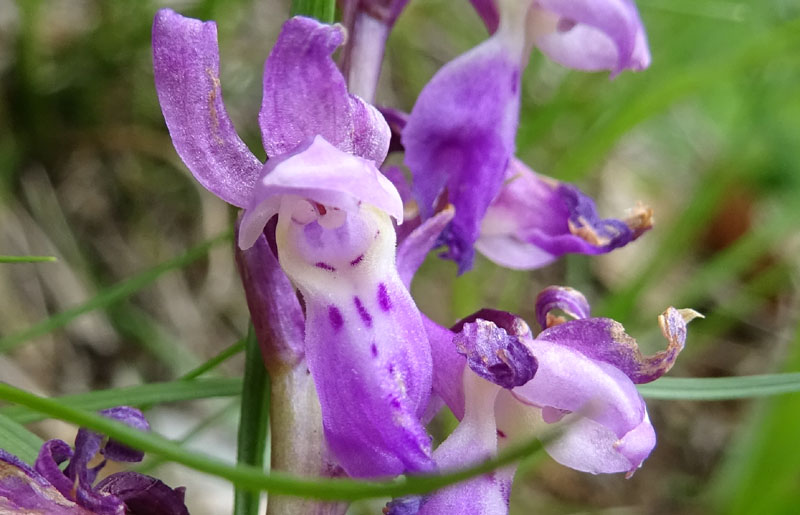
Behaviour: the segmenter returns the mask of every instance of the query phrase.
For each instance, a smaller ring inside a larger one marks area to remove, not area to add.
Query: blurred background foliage
[[[153,267],[225,232],[236,214],[196,184],[173,151],[156,99],[151,69],[150,28],[155,10],[169,5],[186,15],[219,21],[221,78],[229,113],[253,151],[263,158],[257,124],[263,62],[288,11],[288,2],[273,0],[128,1],[78,0],[0,0],[0,254],[57,255],[58,263],[0,265],[0,380],[43,394],[56,395],[174,379],[243,337],[248,318],[227,236],[163,268]],[[616,318],[650,352],[662,345],[655,318],[668,305],[696,308],[708,317],[691,325],[687,348],[671,375],[702,378],[800,370],[800,338],[797,294],[800,229],[800,3],[796,0],[637,0],[654,56],[650,70],[618,77],[567,71],[535,52],[526,73],[517,154],[538,172],[574,182],[597,198],[602,215],[617,217],[639,200],[655,208],[656,227],[634,245],[600,258],[573,256],[537,272],[508,271],[479,258],[474,271],[456,279],[453,265],[430,257],[415,281],[413,292],[424,312],[445,325],[484,306],[516,311],[533,323],[533,300],[541,287],[563,283],[584,291],[596,315]],[[542,457],[522,464],[512,497],[512,513],[796,513],[800,502],[800,394],[761,400],[713,402],[652,401],[648,403],[660,443],[644,467],[631,479],[578,474]],[[413,0],[390,39],[377,102],[408,110],[422,87],[444,63],[483,40],[487,33],[465,0]],[[149,414],[159,431],[230,459],[235,455],[236,407],[220,399],[154,407]],[[230,486],[167,464],[157,472],[168,482],[186,484],[192,513],[222,513],[230,510]],[[52,422],[31,426],[42,436],[71,439],[74,429]],[[95,309],[69,323],[57,315],[89,301]],[[217,375],[241,376],[242,359],[232,359],[217,369]],[[55,319],[56,323],[32,333],[26,329]],[[113,288],[132,276],[130,290]]]

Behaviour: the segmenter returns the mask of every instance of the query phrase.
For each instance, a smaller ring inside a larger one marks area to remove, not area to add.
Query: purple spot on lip
[[[372,318],[371,316],[364,306],[359,297],[355,296],[354,299],[354,303],[360,317],[364,323],[367,327],[371,327],[372,323]]]
[[[335,272],[336,270],[334,267],[326,263],[322,262],[316,262],[315,267],[328,271]]]
[[[344,322],[341,313],[338,308],[334,306],[330,306],[328,310],[329,319],[330,323],[334,330],[339,330],[343,326]]]
[[[378,353],[377,347],[375,343],[372,343],[371,346],[371,352],[373,357],[377,357]]]
[[[350,262],[351,267],[352,266],[355,266],[359,264],[364,258],[364,254],[361,254]]]
[[[385,283],[380,283],[378,287],[378,299],[379,305],[383,311],[390,311],[392,307],[391,299],[390,299],[387,288]]]
[[[502,431],[503,430],[497,429],[497,436],[501,438],[506,438],[506,434]]]

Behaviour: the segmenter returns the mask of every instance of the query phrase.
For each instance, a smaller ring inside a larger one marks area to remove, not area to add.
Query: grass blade
[[[0,441],[4,450],[15,455],[23,461],[29,464],[33,464],[38,454],[40,448],[43,442],[41,438],[29,431],[23,426],[17,422],[1,414],[0,415]]]
[[[108,288],[82,304],[56,314],[24,330],[0,339],[0,353],[6,352],[28,341],[65,326],[82,315],[97,309],[108,306],[129,296],[147,286],[166,273],[176,269],[184,267],[205,256],[212,247],[230,240],[232,232],[227,232],[190,249],[183,254],[146,270],[130,278]]]
[[[51,262],[56,262],[57,258],[53,256],[0,256],[0,263],[28,263]]]
[[[217,378],[144,384],[131,387],[116,388],[80,394],[61,396],[51,400],[77,408],[94,411],[120,405],[139,406],[208,398],[234,396],[241,392],[242,384],[241,379],[235,378],[215,379]],[[47,418],[41,413],[21,406],[0,407],[0,415],[5,416],[20,424],[26,424]]]
[[[685,400],[727,400],[760,397],[789,393],[800,392],[800,373],[791,373],[715,378],[674,378],[666,377],[652,383],[636,386],[644,397],[656,399]]]
[[[265,369],[259,345],[251,326],[246,340],[245,357],[245,364],[237,445],[237,463],[249,465],[263,469],[269,425],[269,413],[270,387],[269,378]],[[234,515],[258,515],[260,498],[260,493],[237,488],[235,492],[234,505]]]
[[[57,400],[44,398],[0,382],[0,399],[22,405],[32,410],[106,435],[122,443],[141,450],[154,456],[164,458],[205,473],[227,479],[238,487],[254,491],[265,491],[324,500],[354,500],[381,497],[396,497],[414,494],[422,494],[487,473],[532,455],[542,449],[542,444],[537,438],[506,450],[497,457],[474,466],[443,475],[422,475],[381,482],[323,478],[311,479],[298,478],[275,471],[267,475],[259,468],[242,464],[234,466],[200,452],[185,449],[178,444],[152,432],[144,432],[94,413],[81,410]]]

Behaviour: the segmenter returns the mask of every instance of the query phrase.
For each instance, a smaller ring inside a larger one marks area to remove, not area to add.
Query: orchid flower
[[[634,217],[633,225],[615,220],[613,234],[607,234],[607,224],[596,225],[597,217],[592,205],[590,218],[583,216],[591,201],[572,186],[530,180],[530,176],[513,184],[521,165],[513,161],[514,143],[518,122],[522,71],[534,43],[564,64],[582,69],[610,69],[614,75],[625,69],[642,69],[648,65],[649,57],[643,29],[634,5],[628,0],[568,1],[564,0],[474,0],[476,6],[494,32],[488,40],[445,65],[422,90],[402,132],[405,160],[412,173],[414,195],[423,219],[431,217],[438,198],[442,196],[455,206],[456,216],[441,240],[450,247],[444,256],[457,262],[461,273],[472,267],[475,242],[485,233],[488,239],[507,230],[494,216],[484,223],[484,218],[492,207],[502,210],[503,200],[496,200],[503,190],[512,190],[506,196],[515,196],[514,189],[533,188],[538,190],[531,198],[517,204],[515,214],[518,223],[543,232],[542,246],[522,238],[534,247],[532,257],[507,255],[501,264],[518,268],[535,267],[565,252],[605,252],[632,240],[650,227],[650,217]],[[557,241],[571,235],[584,239],[587,244],[562,246]],[[479,250],[488,248],[490,240],[484,239]],[[502,253],[489,251],[491,260]]]
[[[424,471],[433,467],[430,439],[420,421],[429,401],[431,386],[431,355],[421,317],[396,269],[393,218],[401,224],[404,209],[397,190],[378,170],[388,151],[389,129],[380,112],[350,93],[330,56],[345,38],[344,29],[297,16],[287,21],[265,65],[262,107],[258,117],[268,161],[262,165],[238,137],[222,103],[215,24],[183,17],[167,9],[156,15],[153,31],[154,67],[159,100],[177,152],[198,181],[223,200],[244,209],[237,237],[239,247],[246,251],[261,241],[267,223],[277,215],[274,231],[275,253],[283,271],[302,295],[305,309],[304,342],[291,345],[288,356],[302,356],[315,383],[326,441],[335,461],[352,477],[392,476],[408,471]],[[283,287],[280,294],[294,296]]]
[[[590,318],[589,304],[582,294],[569,288],[549,287],[538,296],[536,309],[538,321],[545,329],[535,338],[523,319],[502,311],[482,310],[463,320],[435,345],[449,347],[449,357],[435,363],[443,369],[450,368],[448,375],[450,393],[443,396],[461,422],[456,429],[434,452],[434,458],[441,469],[461,468],[487,459],[510,444],[538,435],[555,435],[545,438],[545,450],[558,462],[577,470],[595,474],[625,472],[629,478],[655,447],[655,434],[643,400],[634,385],[652,381],[669,371],[685,344],[687,322],[699,315],[692,310],[667,309],[658,319],[669,346],[652,356],[643,356],[635,342],[618,322],[605,318]],[[427,497],[397,500],[389,505],[388,513],[396,515],[408,513],[432,514],[445,512],[490,515],[506,514],[514,467],[507,467],[494,473],[446,488]],[[556,309],[574,318],[570,321],[552,314]]]
[[[123,462],[140,462],[144,453],[124,446],[113,440],[103,441],[105,437],[82,427],[77,433],[74,449],[61,440],[55,439],[44,443],[33,468],[0,448],[0,513],[45,513],[53,515],[189,515],[184,502],[184,488],[171,488],[156,478],[131,471],[116,472],[94,484],[97,476],[108,460]],[[141,430],[149,430],[149,425],[139,409],[124,406],[101,410],[100,414]],[[89,468],[89,462],[99,453],[105,458],[99,465]],[[63,470],[58,466],[65,462],[69,462]]]

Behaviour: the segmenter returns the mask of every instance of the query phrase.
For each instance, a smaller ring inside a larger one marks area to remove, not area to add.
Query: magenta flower
[[[113,440],[104,441],[104,437],[82,427],[77,433],[74,449],[61,440],[51,440],[44,443],[33,468],[0,448],[0,513],[45,513],[55,515],[189,515],[184,502],[184,488],[171,488],[156,478],[131,471],[113,473],[95,484],[96,477],[108,460],[123,462],[140,462],[144,454],[124,446]],[[101,411],[102,415],[119,421],[141,430],[149,430],[149,425],[139,409],[121,406]],[[98,465],[90,468],[89,463],[99,452],[105,459]],[[63,470],[58,465],[69,462]]]
[[[266,224],[277,215],[274,231],[275,251],[282,269],[302,295],[305,307],[304,341],[287,351],[302,354],[316,385],[326,440],[334,458],[350,476],[386,476],[432,468],[430,439],[420,421],[429,401],[431,386],[431,356],[421,317],[395,267],[395,234],[391,219],[402,222],[402,200],[393,185],[378,172],[389,145],[389,127],[376,109],[348,92],[343,78],[330,57],[344,39],[344,29],[299,17],[287,21],[265,65],[263,97],[259,120],[268,161],[262,165],[240,140],[227,116],[221,97],[215,24],[182,17],[168,9],[158,12],[153,27],[154,68],[159,100],[177,152],[200,183],[223,200],[245,209],[238,232],[239,248],[248,249],[262,238]]]
[[[444,66],[423,89],[402,132],[405,160],[412,173],[414,195],[423,218],[430,217],[440,195],[454,205],[457,214],[442,240],[449,248],[445,256],[457,262],[461,273],[471,267],[474,255],[473,246],[485,229],[490,234],[506,229],[481,225],[490,205],[496,200],[509,176],[517,176],[519,165],[512,162],[519,112],[521,76],[533,42],[568,65],[584,69],[611,69],[615,74],[626,68],[641,69],[649,63],[644,33],[634,5],[628,1],[523,1],[474,1],[494,32],[488,40]],[[582,217],[591,200],[570,185],[556,192],[546,192],[540,187],[537,196],[517,207],[516,216],[522,224],[543,228],[543,233],[557,240],[562,236],[574,235],[584,239],[588,245],[568,246],[545,242],[543,252],[556,256],[566,252],[605,252],[630,241],[650,227],[642,224],[625,231],[623,222],[616,223],[615,236],[611,237],[595,226],[596,213],[586,222],[569,227],[566,222]],[[500,263],[520,268],[542,266],[541,256],[508,256]],[[531,185],[527,179],[520,184]],[[489,254],[491,258],[503,251]],[[608,44],[593,43],[594,39]]]
[[[668,343],[668,348],[652,356],[642,356],[635,342],[618,322],[605,318],[589,318],[589,305],[580,293],[569,288],[549,287],[537,299],[537,318],[545,329],[535,338],[524,321],[506,312],[484,309],[462,321],[450,331],[438,333],[438,340],[431,334],[432,344],[440,349],[434,352],[436,372],[445,374],[439,392],[461,422],[458,427],[434,452],[434,459],[441,470],[456,469],[485,460],[511,443],[546,433],[549,427],[558,427],[562,432],[546,442],[545,449],[556,461],[577,470],[596,474],[624,472],[629,475],[639,468],[655,445],[655,433],[635,384],[653,381],[671,368],[685,343],[687,322],[699,314],[693,311],[670,308],[659,317],[659,323]],[[446,488],[428,497],[393,501],[389,514],[415,513],[426,514],[445,513],[506,514],[514,467]],[[575,318],[572,322],[550,314],[557,309]]]

